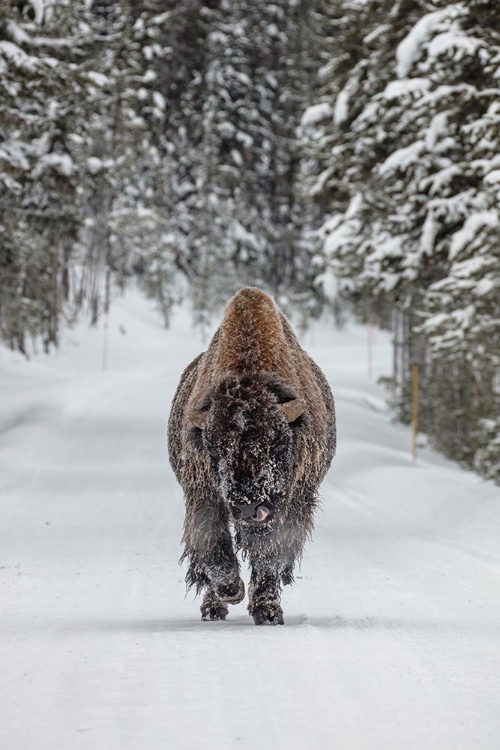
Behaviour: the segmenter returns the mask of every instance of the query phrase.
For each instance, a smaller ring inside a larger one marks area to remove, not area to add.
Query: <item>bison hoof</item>
[[[237,580],[227,584],[222,584],[215,587],[217,598],[226,603],[237,604],[243,600],[245,596],[245,587],[243,582],[239,577]]]
[[[275,604],[269,604],[253,610],[252,614],[255,625],[283,625],[284,623],[283,612],[280,606]]]
[[[228,613],[228,607],[225,603],[221,602],[213,602],[210,604],[202,605],[201,610],[202,621],[218,621],[225,620]]]

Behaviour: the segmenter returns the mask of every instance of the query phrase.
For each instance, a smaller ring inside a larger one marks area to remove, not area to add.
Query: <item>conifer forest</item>
[[[174,307],[188,301],[201,326],[243,284],[258,286],[273,294],[303,325],[322,314],[330,314],[332,327],[348,317],[392,332],[394,367],[386,386],[395,418],[410,422],[413,365],[420,367],[420,426],[436,449],[486,477],[500,482],[500,3],[496,0],[23,0],[2,0],[0,7],[0,335],[5,345],[26,355],[57,349],[61,333],[81,317],[96,325],[117,295],[133,282],[156,304],[167,327]]]

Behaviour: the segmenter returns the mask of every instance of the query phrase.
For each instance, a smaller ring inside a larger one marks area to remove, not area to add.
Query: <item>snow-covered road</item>
[[[243,604],[232,608],[227,622],[206,624],[199,619],[199,601],[185,595],[184,572],[177,564],[183,514],[182,496],[169,467],[166,452],[166,415],[180,372],[202,346],[183,317],[166,333],[148,304],[132,295],[116,306],[112,317],[109,372],[100,372],[100,332],[77,330],[57,357],[26,363],[2,349],[0,367],[0,750],[151,750],[339,748],[343,750],[498,750],[500,746],[500,490],[425,450],[416,465],[410,464],[410,430],[390,423],[379,387],[367,382],[364,331],[355,327],[341,334],[323,324],[305,337],[305,346],[326,371],[338,402],[339,453],[322,488],[323,508],[295,586],[284,593],[285,627],[255,628]],[[390,350],[381,334],[375,349],[375,375],[390,371]]]

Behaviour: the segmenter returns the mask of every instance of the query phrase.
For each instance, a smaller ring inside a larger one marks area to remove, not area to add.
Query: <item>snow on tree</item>
[[[79,0],[75,2],[11,1],[0,10],[0,84],[7,107],[1,118],[0,182],[4,190],[2,231],[6,250],[0,277],[3,289],[0,316],[3,335],[11,345],[27,352],[27,340],[42,338],[46,349],[57,342],[61,324],[84,308],[94,324],[108,305],[113,284],[122,286],[133,273],[139,275],[144,289],[156,298],[167,322],[181,273],[188,283],[196,307],[208,311],[243,283],[261,284],[282,296],[293,294],[301,300],[304,313],[318,305],[312,262],[311,207],[305,199],[302,147],[297,130],[302,112],[310,102],[322,45],[316,44],[321,13],[304,0],[235,4],[225,0]]]
[[[129,3],[96,0],[92,3],[17,3],[3,10],[3,39],[0,43],[0,82],[9,105],[2,120],[3,138],[1,145],[4,220],[2,224],[6,254],[0,277],[3,290],[0,314],[3,335],[11,345],[27,352],[27,340],[42,338],[45,348],[57,343],[61,321],[70,319],[81,306],[87,308],[94,323],[109,304],[110,276],[121,286],[137,264],[138,256],[144,257],[144,233],[136,232],[147,213],[141,209],[151,200],[159,160],[151,134],[154,124],[162,120],[162,97],[152,84],[152,76],[133,31]]]
[[[500,411],[495,374],[499,353],[498,321],[500,292],[498,284],[499,228],[498,152],[499,148],[500,13],[495,2],[474,0],[468,3],[399,2],[385,5],[385,21],[381,24],[380,3],[344,2],[338,53],[330,64],[324,91],[332,89],[331,76],[336,75],[330,102],[336,116],[320,135],[318,148],[324,168],[312,190],[324,201],[329,196],[332,216],[324,225],[326,265],[338,276],[341,289],[365,309],[389,304],[404,320],[403,373],[398,396],[401,416],[408,418],[411,363],[418,360],[422,367],[422,422],[437,446],[458,459],[477,466],[491,476],[500,477],[498,422]],[[360,44],[360,27],[365,35]]]
[[[164,218],[177,251],[175,263],[188,277],[197,306],[220,301],[242,284],[256,283],[279,292],[305,289],[313,295],[310,258],[313,246],[307,240],[308,210],[298,198],[301,189],[300,144],[296,131],[316,71],[311,63],[316,53],[309,42],[312,32],[311,10],[307,3],[232,3],[225,1],[209,3],[138,3],[136,25],[146,39],[154,36],[156,45],[142,43],[149,56],[165,109],[164,124],[156,142],[164,164],[163,179],[165,190]],[[189,54],[183,54],[184,46],[189,45]]]
[[[41,337],[47,350],[51,344],[57,344],[62,306],[69,293],[69,253],[77,232],[77,201],[78,169],[73,158],[70,134],[75,122],[71,108],[78,96],[72,73],[71,54],[78,54],[82,41],[76,24],[68,26],[63,12],[40,1],[36,3],[9,3],[3,6],[0,17],[0,93],[2,101],[0,160],[2,258],[0,271],[1,305],[0,314],[2,334],[14,347],[26,352],[30,337]]]

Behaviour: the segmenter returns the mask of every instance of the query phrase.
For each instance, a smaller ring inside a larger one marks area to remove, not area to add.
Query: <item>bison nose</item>
[[[233,502],[231,507],[234,516],[239,520],[246,520],[250,518],[255,514],[255,510],[258,503]]]
[[[262,522],[268,518],[270,513],[269,509],[259,501],[252,503],[233,503],[231,507],[234,516],[237,520]]]

